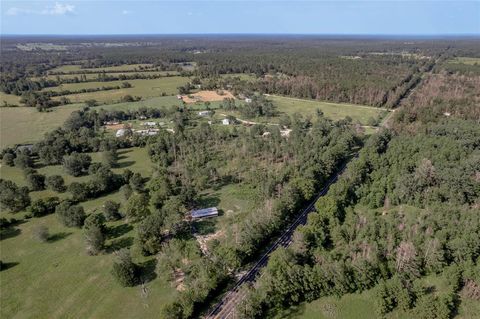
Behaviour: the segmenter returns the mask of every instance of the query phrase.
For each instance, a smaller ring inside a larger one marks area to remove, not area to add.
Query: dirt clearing
[[[234,97],[231,93],[227,91],[223,91],[219,90],[220,91],[201,91],[188,95],[182,95],[182,100],[186,103],[206,102],[209,101],[209,102],[216,101],[222,101],[226,98],[234,98]]]

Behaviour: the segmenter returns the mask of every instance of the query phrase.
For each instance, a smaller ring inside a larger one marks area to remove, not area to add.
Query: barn
[[[209,207],[211,208],[206,208],[197,210],[193,210],[191,213],[191,218],[194,219],[199,219],[203,218],[214,217],[218,216],[218,209],[215,207]]]

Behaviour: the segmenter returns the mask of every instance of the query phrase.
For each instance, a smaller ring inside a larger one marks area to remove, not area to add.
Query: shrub
[[[6,153],[3,157],[3,164],[10,167],[14,166],[14,163],[15,155],[11,153]]]
[[[30,169],[26,172],[26,176],[25,176],[27,184],[32,191],[37,191],[44,190],[45,188],[45,176],[36,172],[36,171]]]
[[[0,203],[1,207],[5,208],[13,212],[17,212],[23,209],[29,205],[31,201],[28,191],[28,187],[23,187],[19,188],[14,182],[2,179],[0,179]]]
[[[63,166],[65,170],[68,174],[76,177],[85,174],[88,170],[91,163],[91,158],[88,154],[73,153],[68,156],[64,156],[63,161]]]
[[[56,206],[55,212],[62,224],[68,227],[81,227],[84,223],[85,218],[86,216],[83,207],[76,205],[72,205],[70,201],[65,201]]]
[[[55,211],[56,206],[58,205],[60,201],[58,197],[50,197],[46,199],[39,199],[33,202],[32,203],[29,209],[33,217],[39,217],[44,216],[48,214],[54,213]]]
[[[59,175],[51,175],[53,176],[48,176],[46,179],[46,186],[50,189],[57,192],[63,192],[67,189],[66,188],[63,177]]]
[[[120,204],[116,202],[108,200],[104,203],[103,208],[103,213],[107,221],[112,221],[117,220],[121,218],[121,216],[119,212]]]
[[[138,265],[134,264],[131,258],[130,251],[124,248],[116,252],[116,259],[113,264],[112,274],[121,285],[125,287],[129,287],[133,286],[137,284],[139,279],[139,269]]]

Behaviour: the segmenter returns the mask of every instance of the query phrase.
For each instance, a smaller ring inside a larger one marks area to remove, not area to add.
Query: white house
[[[245,102],[247,103],[251,103],[252,101],[252,99],[250,98],[245,98]]]
[[[225,125],[230,125],[230,120],[227,118],[226,118],[222,120],[222,124]]]
[[[144,126],[148,126],[153,127],[151,126],[156,126],[157,124],[156,122],[148,121],[141,124]]]

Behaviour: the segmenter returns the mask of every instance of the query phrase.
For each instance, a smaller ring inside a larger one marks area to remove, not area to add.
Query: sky
[[[265,0],[249,1],[220,0],[212,1],[149,1],[115,0],[105,1],[83,0],[34,1],[16,0],[0,0],[1,34],[206,34],[210,33],[275,34],[343,34],[360,35],[364,34],[387,35],[452,35],[459,34],[480,35],[480,0],[472,1],[395,1],[391,0],[377,1],[356,0],[352,1],[307,1],[285,0],[269,1]]]

